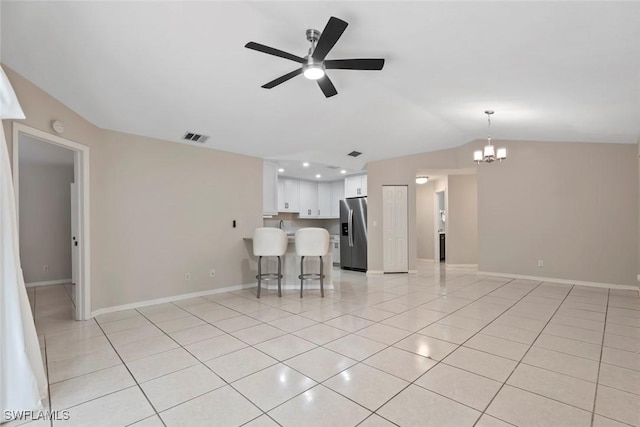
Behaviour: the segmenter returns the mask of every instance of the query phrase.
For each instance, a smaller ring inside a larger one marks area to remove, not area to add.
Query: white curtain
[[[0,125],[0,423],[5,421],[5,411],[37,410],[42,408],[42,401],[47,395],[47,384],[36,331],[22,273],[19,256],[15,200],[8,152],[3,127]],[[4,71],[0,67],[0,119],[24,119],[25,117],[16,96]]]

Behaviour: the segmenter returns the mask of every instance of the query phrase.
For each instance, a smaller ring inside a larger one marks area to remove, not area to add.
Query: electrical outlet
[[[185,280],[187,280],[187,281],[191,279],[191,274],[189,273],[185,273]]]
[[[49,266],[47,265],[43,265],[43,270],[44,272],[48,272],[49,270]]]
[[[543,266],[544,268],[544,261],[542,260],[538,260],[538,267],[542,268]]]
[[[211,269],[210,272],[210,277],[215,277],[216,273],[216,270],[215,269]]]

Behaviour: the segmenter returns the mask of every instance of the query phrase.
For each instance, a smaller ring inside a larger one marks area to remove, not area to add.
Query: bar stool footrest
[[[298,279],[305,280],[320,280],[321,278],[323,279],[326,277],[323,273],[322,275],[318,273],[306,273],[304,274],[298,275]]]

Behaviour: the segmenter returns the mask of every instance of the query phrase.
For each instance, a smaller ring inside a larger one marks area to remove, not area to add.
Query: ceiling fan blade
[[[325,60],[324,65],[326,69],[339,69],[362,70],[380,70],[383,68],[385,61],[384,59],[340,59],[336,60]]]
[[[348,25],[348,23],[342,20],[332,16],[323,30],[312,55],[315,60],[323,61],[326,56],[336,43],[343,33]]]
[[[331,97],[337,94],[337,91],[335,87],[327,75],[326,75],[320,79],[317,80],[318,84],[320,87],[326,98]]]
[[[261,86],[263,88],[270,89],[285,82],[298,75],[302,73],[302,69],[300,68],[271,81]]]
[[[254,42],[249,42],[244,46],[247,48],[282,58],[288,59],[292,61],[300,63],[304,63],[305,61],[304,59],[298,56],[285,52],[281,50],[277,49]]]

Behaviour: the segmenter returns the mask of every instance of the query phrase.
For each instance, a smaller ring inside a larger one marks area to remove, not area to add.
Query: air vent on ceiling
[[[205,143],[208,140],[209,136],[198,134],[191,132],[186,132],[182,139],[188,141],[201,143]]]
[[[348,152],[348,156],[357,157],[361,155],[362,153],[357,151],[353,151],[349,153]]]

